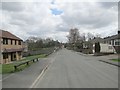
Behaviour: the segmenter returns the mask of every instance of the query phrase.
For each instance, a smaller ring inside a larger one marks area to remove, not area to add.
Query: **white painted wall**
[[[100,43],[101,50],[99,51],[102,53],[115,53],[115,49],[114,48],[112,45]],[[95,53],[94,46],[95,48],[95,44],[93,44],[93,53]]]

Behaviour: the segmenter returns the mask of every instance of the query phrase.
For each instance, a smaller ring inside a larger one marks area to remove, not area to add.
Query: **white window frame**
[[[120,39],[115,39],[117,40],[114,40],[114,46],[120,46],[120,45],[116,45],[115,43],[118,42],[120,42]]]

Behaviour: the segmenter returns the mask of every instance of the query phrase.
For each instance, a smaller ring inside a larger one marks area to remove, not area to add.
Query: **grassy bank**
[[[0,65],[0,73],[4,74],[7,73],[11,73],[15,72],[25,69],[25,68],[30,66],[33,62],[29,62],[31,63],[28,65],[25,64],[20,66],[18,70],[16,71],[14,69],[14,65],[17,64],[21,63],[22,62],[36,58],[44,58],[45,56],[45,54],[41,54],[43,55],[37,55],[25,57],[22,59],[18,61],[14,61],[13,63],[8,64],[4,64]]]
[[[120,59],[112,59],[112,61],[116,62],[120,62]]]

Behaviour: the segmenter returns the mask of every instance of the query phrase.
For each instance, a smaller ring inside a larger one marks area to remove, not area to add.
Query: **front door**
[[[17,53],[13,52],[11,54],[11,61],[15,61],[16,59],[16,54]]]

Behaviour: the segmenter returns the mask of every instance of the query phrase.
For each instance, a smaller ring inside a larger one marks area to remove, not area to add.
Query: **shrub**
[[[100,53],[100,43],[98,42],[96,43],[95,44],[95,53]]]

